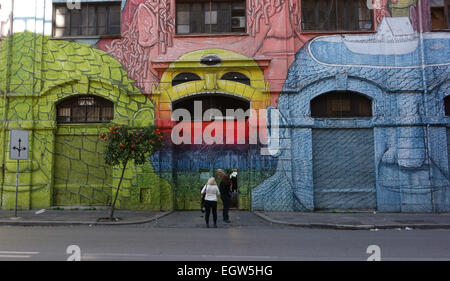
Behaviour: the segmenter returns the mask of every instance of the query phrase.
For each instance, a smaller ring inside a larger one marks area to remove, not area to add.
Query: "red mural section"
[[[389,7],[388,9],[389,0],[375,0],[373,5],[375,13],[374,18],[375,16],[375,21],[377,25],[381,22],[384,17],[390,17]]]
[[[300,34],[300,0],[247,0],[247,26],[248,34],[230,35],[198,35],[192,36],[175,34],[175,0],[128,0],[122,15],[122,38],[113,40],[109,39],[101,40],[98,44],[99,48],[108,52],[123,64],[131,78],[135,80],[138,87],[146,94],[151,94],[153,87],[158,84],[162,72],[154,66],[162,62],[169,63],[174,61],[183,54],[193,51],[208,48],[221,48],[234,51],[256,60],[270,58],[270,67],[265,69],[265,77],[271,84],[271,92],[277,92],[281,91],[289,66],[292,62],[295,54],[312,36],[305,36]]]

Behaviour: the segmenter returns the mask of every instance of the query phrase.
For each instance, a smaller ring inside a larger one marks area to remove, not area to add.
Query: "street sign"
[[[29,135],[29,131],[19,130],[11,130],[10,135],[10,160],[17,160],[16,177],[16,187],[15,208],[14,217],[17,218],[17,209],[18,197],[19,175],[19,160],[28,160],[28,153]]]
[[[10,135],[10,159],[13,160],[27,160],[28,158],[29,131],[19,130],[11,130]]]

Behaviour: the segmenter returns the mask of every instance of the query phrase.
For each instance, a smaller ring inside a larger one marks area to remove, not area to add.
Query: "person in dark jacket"
[[[217,228],[217,195],[221,195],[220,194],[219,188],[218,188],[214,177],[211,177],[203,188],[201,192],[201,194],[205,194],[204,200],[205,210],[206,214],[205,215],[206,227],[209,228],[209,220],[211,209],[213,214],[214,228]]]
[[[232,197],[232,183],[230,179],[230,175],[231,174],[227,173],[226,174],[222,176],[219,188],[222,202],[223,202],[223,218],[224,222],[229,223],[230,223],[229,216],[229,210]]]
[[[230,175],[230,176],[232,183],[232,192],[237,192],[238,188],[237,182],[237,178],[238,172],[237,174],[237,169],[233,169],[233,171]]]

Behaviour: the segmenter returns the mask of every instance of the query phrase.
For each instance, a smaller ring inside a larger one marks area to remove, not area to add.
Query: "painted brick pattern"
[[[117,185],[120,174],[119,169],[105,167],[101,158],[103,147],[96,137],[101,133],[106,131],[111,124],[138,127],[146,126],[154,122],[154,107],[152,102],[135,87],[120,63],[106,53],[87,44],[60,40],[52,40],[45,36],[24,32],[5,38],[1,41],[0,72],[0,90],[3,94],[1,98],[1,126],[0,137],[2,141],[0,157],[1,163],[5,163],[1,185],[1,208],[7,209],[14,206],[15,174],[15,162],[8,160],[8,140],[9,130],[20,127],[30,131],[30,160],[21,162],[20,169],[19,208],[25,209],[36,208],[46,208],[53,205],[106,205],[110,200],[113,188]],[[172,197],[170,185],[155,174],[152,168],[137,167],[132,164],[125,174],[122,191],[119,197],[119,208],[142,209],[171,209]],[[114,102],[114,120],[109,124],[56,124],[56,104],[63,99],[82,94],[96,95]],[[140,173],[146,175],[137,177]]]
[[[373,131],[373,154],[371,167],[375,167],[376,193],[376,208],[381,211],[416,212],[446,212],[450,210],[448,154],[445,129],[449,122],[443,111],[443,99],[449,94],[450,76],[449,66],[450,38],[446,33],[424,34],[424,40],[418,43],[416,49],[407,54],[399,55],[368,54],[363,55],[348,51],[344,42],[352,36],[336,36],[322,37],[307,44],[297,53],[295,62],[291,65],[285,86],[278,103],[278,109],[285,119],[282,130],[289,140],[281,140],[282,147],[275,175],[253,190],[253,210],[312,211],[317,208],[316,187],[313,178],[313,156],[315,146],[312,131],[318,129],[367,129]],[[335,90],[347,90],[361,93],[373,100],[373,119],[313,119],[310,115],[310,101],[319,95]],[[350,208],[368,200],[365,194],[354,197],[337,196],[324,205],[329,208]],[[377,34],[371,39],[367,37],[367,46],[358,52],[364,52],[384,36],[393,37],[393,34]],[[418,35],[409,34],[411,42],[417,42]],[[290,197],[286,204],[276,200],[282,197]],[[422,45],[425,55],[422,60],[418,48]],[[345,165],[358,165],[348,159]],[[339,177],[345,178],[346,173],[342,172]],[[380,28],[384,32],[391,32],[384,28]],[[412,46],[408,44],[397,48]]]

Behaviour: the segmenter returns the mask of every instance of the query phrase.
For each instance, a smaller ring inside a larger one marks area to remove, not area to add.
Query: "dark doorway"
[[[229,175],[232,183],[232,197],[230,205],[230,209],[239,209],[239,195],[238,174],[238,169],[234,168],[235,169],[214,169],[214,175],[216,179],[218,185],[220,185],[221,179],[222,176]]]

